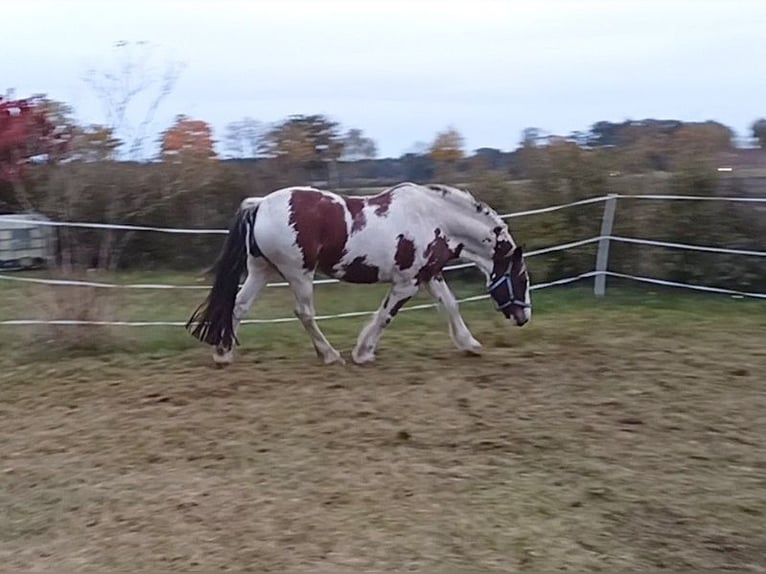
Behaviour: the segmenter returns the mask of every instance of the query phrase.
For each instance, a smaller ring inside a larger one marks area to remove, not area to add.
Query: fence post
[[[609,238],[612,233],[617,200],[617,194],[608,194],[604,207],[596,261],[596,273],[594,281],[594,295],[600,297],[605,296],[606,284],[606,273],[608,266],[608,262],[610,242]]]

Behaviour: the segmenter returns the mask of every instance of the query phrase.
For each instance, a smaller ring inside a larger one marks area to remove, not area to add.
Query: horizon
[[[463,135],[467,151],[489,146],[506,152],[517,148],[524,128],[538,128],[547,134],[562,136],[589,129],[597,121],[668,119],[690,122],[717,121],[732,129],[740,146],[749,142],[751,123],[764,115],[761,93],[766,89],[766,64],[752,57],[752,46],[759,45],[766,8],[761,2],[745,0],[735,3],[714,0],[636,1],[612,2],[589,0],[575,4],[561,0],[534,1],[372,2],[282,0],[278,2],[127,1],[106,2],[33,0],[26,4],[3,4],[5,14],[23,23],[34,5],[34,28],[11,26],[0,39],[0,51],[24,56],[0,59],[0,75],[20,99],[38,92],[72,106],[80,122],[105,124],[106,117],[93,90],[83,79],[89,69],[108,70],[116,66],[114,46],[118,41],[147,42],[153,49],[147,62],[155,80],[169,61],[184,65],[172,92],[161,104],[149,128],[152,143],[179,113],[210,123],[220,152],[225,126],[249,116],[268,125],[295,114],[322,114],[340,123],[343,129],[359,128],[378,145],[379,157],[399,157],[431,141],[437,132],[452,126]],[[139,98],[128,116],[135,129],[149,103]]]

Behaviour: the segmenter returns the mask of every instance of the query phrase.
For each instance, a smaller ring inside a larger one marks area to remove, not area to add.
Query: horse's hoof
[[[228,365],[232,363],[234,358],[234,353],[233,349],[225,349],[220,347],[215,349],[212,357],[217,366],[221,368]]]
[[[340,365],[342,366],[346,364],[345,360],[342,356],[338,355],[339,356],[332,357],[328,357],[324,359],[324,364],[327,365]]]
[[[353,362],[358,365],[362,365],[369,364],[375,362],[376,358],[375,354],[370,353],[366,355],[352,355]]]
[[[467,356],[475,357],[479,357],[483,355],[483,348],[480,346],[476,347],[471,347],[463,350],[463,353]]]
[[[360,365],[371,363],[376,360],[375,350],[374,346],[370,345],[356,346],[352,351],[352,359],[355,364]]]

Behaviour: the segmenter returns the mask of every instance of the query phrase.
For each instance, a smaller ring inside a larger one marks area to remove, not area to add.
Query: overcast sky
[[[107,69],[117,61],[112,45],[119,40],[146,41],[156,46],[153,62],[179,60],[185,65],[172,94],[161,105],[152,129],[167,127],[177,112],[211,122],[219,139],[226,123],[248,116],[270,123],[291,114],[325,113],[348,127],[359,127],[377,141],[381,155],[397,156],[451,124],[464,134],[468,149],[484,146],[515,149],[523,129],[532,126],[557,134],[586,129],[597,120],[619,121],[647,117],[721,121],[746,137],[751,121],[766,114],[766,0],[407,0],[286,0],[150,1],[0,0],[0,92],[13,87],[18,97],[41,92],[74,105],[80,120],[104,122],[103,109],[82,77],[89,68]],[[134,123],[141,118],[146,104],[140,101],[130,113]]]

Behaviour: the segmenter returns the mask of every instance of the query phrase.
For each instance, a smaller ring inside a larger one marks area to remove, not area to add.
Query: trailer
[[[54,228],[50,226],[35,224],[39,221],[49,221],[45,216],[36,213],[0,214],[0,269],[9,270],[20,270],[46,267],[55,263],[55,251],[56,239]]]

